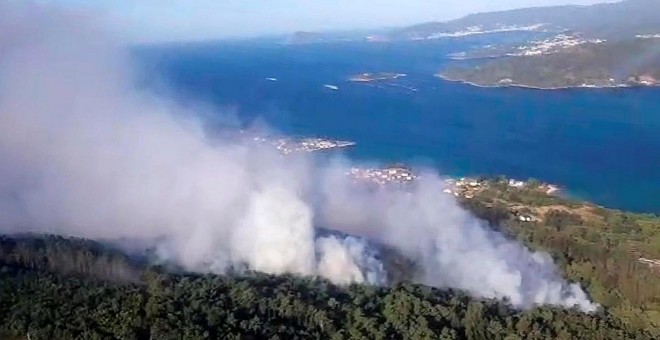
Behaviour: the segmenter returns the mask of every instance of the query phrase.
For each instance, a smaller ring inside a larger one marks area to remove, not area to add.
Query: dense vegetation
[[[466,200],[465,205],[482,217],[496,223],[503,231],[525,243],[533,249],[544,249],[552,254],[569,279],[583,284],[594,300],[608,308],[610,312],[635,328],[648,329],[660,335],[660,268],[641,262],[641,258],[660,260],[660,217],[652,215],[637,214],[605,209],[600,207],[549,195],[534,190],[510,188],[502,181],[493,183],[473,200]],[[534,216],[534,222],[522,222],[517,216]]]
[[[481,339],[592,338],[597,339],[650,338],[650,334],[634,330],[609,314],[586,315],[577,311],[546,308],[525,312],[514,311],[498,301],[472,299],[461,293],[403,283],[391,288],[358,285],[339,287],[320,279],[289,276],[271,276],[256,274],[242,277],[209,275],[174,275],[163,273],[156,269],[145,270],[139,282],[101,280],[96,277],[106,264],[117,260],[116,268],[131,271],[136,269],[111,252],[96,252],[102,247],[59,238],[48,238],[40,244],[25,238],[17,242],[4,238],[0,270],[0,337],[40,339],[211,339],[237,338],[246,339],[276,338],[283,339],[307,338],[326,339],[354,338],[359,339]],[[77,254],[94,254],[101,262],[93,261],[86,255],[64,275],[52,271]]]
[[[660,39],[631,39],[614,43],[588,44],[572,47],[555,53],[531,56],[501,58],[472,65],[453,64],[442,72],[442,76],[448,79],[468,82],[485,86],[525,86],[539,88],[551,88],[574,87],[586,85],[604,87],[622,85],[638,85],[642,79],[652,78],[660,84],[660,59],[657,52],[660,47]]]

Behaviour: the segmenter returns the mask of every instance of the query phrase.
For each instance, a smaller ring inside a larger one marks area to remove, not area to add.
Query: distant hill
[[[556,6],[527,8],[504,11],[472,14],[456,20],[441,22],[429,22],[401,28],[337,32],[296,32],[286,39],[285,44],[298,44],[321,43],[344,41],[376,41],[419,40],[501,32],[529,31],[550,32],[568,32],[579,33],[584,36],[612,39],[625,39],[640,35],[651,35],[660,33],[660,0],[625,0],[620,2],[599,4],[587,6]]]
[[[390,38],[399,40],[404,39],[411,39],[430,38],[458,32],[465,32],[477,30],[480,32],[499,31],[506,29],[513,30],[545,30],[558,31],[562,30],[579,32],[586,35],[615,39],[632,37],[636,35],[655,34],[660,33],[660,0],[626,0],[621,2],[600,4],[588,6],[560,6],[528,8],[497,12],[474,14],[453,21],[425,23],[395,30],[390,33]],[[539,27],[533,27],[533,26],[543,24]]]

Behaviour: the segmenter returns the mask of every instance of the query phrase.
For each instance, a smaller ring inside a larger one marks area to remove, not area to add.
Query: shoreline
[[[388,76],[380,75],[382,76],[377,76],[378,74],[363,73],[359,75],[355,75],[348,78],[348,82],[363,83],[376,82],[380,81],[389,80],[395,80],[403,77],[407,77],[407,74],[403,73],[393,73]],[[375,78],[370,76],[375,75]]]
[[[481,88],[516,88],[536,90],[551,91],[577,89],[584,89],[597,90],[601,89],[605,90],[618,89],[647,88],[660,88],[660,84],[652,85],[633,85],[623,84],[607,86],[592,86],[588,85],[582,86],[573,86],[551,87],[540,87],[521,84],[512,84],[500,85],[496,84],[490,85],[481,84],[465,80],[453,79],[440,73],[433,76],[449,82],[460,83]]]

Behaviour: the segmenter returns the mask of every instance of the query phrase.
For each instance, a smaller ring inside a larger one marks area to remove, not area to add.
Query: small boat
[[[275,82],[279,80],[277,78],[269,77],[265,79],[271,81]]]
[[[339,87],[335,85],[325,84],[324,87],[332,90],[338,90],[339,88]]]

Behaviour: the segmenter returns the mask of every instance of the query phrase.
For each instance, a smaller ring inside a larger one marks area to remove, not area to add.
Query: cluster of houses
[[[488,187],[488,182],[475,179],[463,178],[458,179],[448,179],[444,182],[448,185],[443,191],[444,193],[458,197],[468,199],[474,198],[478,193],[480,191]],[[526,182],[513,179],[509,179],[507,183],[509,187],[521,189],[527,186]],[[528,223],[537,221],[538,220],[529,215],[515,213],[516,217],[519,221]]]
[[[632,76],[628,78],[628,83],[643,86],[655,86],[660,85],[660,80],[659,80],[654,77],[650,75],[646,74],[647,75]]]
[[[456,197],[463,197],[469,199],[474,198],[475,194],[483,188],[485,184],[479,180],[473,179],[462,178],[458,179],[446,179],[445,182],[448,186],[443,191],[444,193],[452,195]]]
[[[473,198],[475,195],[477,193],[487,186],[487,181],[482,181],[477,179],[463,178],[457,179],[446,179],[445,182],[447,184],[447,188],[444,189],[444,193],[450,194],[459,197],[463,197],[469,199]],[[513,188],[521,188],[525,187],[526,183],[524,181],[520,181],[512,179],[508,180],[508,185]]]
[[[533,56],[554,53],[568,48],[585,44],[599,44],[607,41],[600,39],[584,39],[570,35],[560,34],[548,39],[537,41],[533,41],[526,45],[518,47],[516,52],[510,54],[513,56]]]
[[[484,28],[480,25],[466,27],[464,30],[449,32],[438,32],[427,35],[420,35],[418,34],[411,37],[411,40],[427,40],[451,37],[462,37],[476,35],[508,32],[525,31],[532,31],[543,32],[545,24],[534,24],[526,26],[510,25],[498,24],[489,29]]]
[[[361,168],[353,167],[348,171],[347,175],[359,181],[371,182],[382,186],[393,183],[402,183],[404,184],[414,182],[419,177],[411,169],[406,167],[397,165],[383,168]]]

